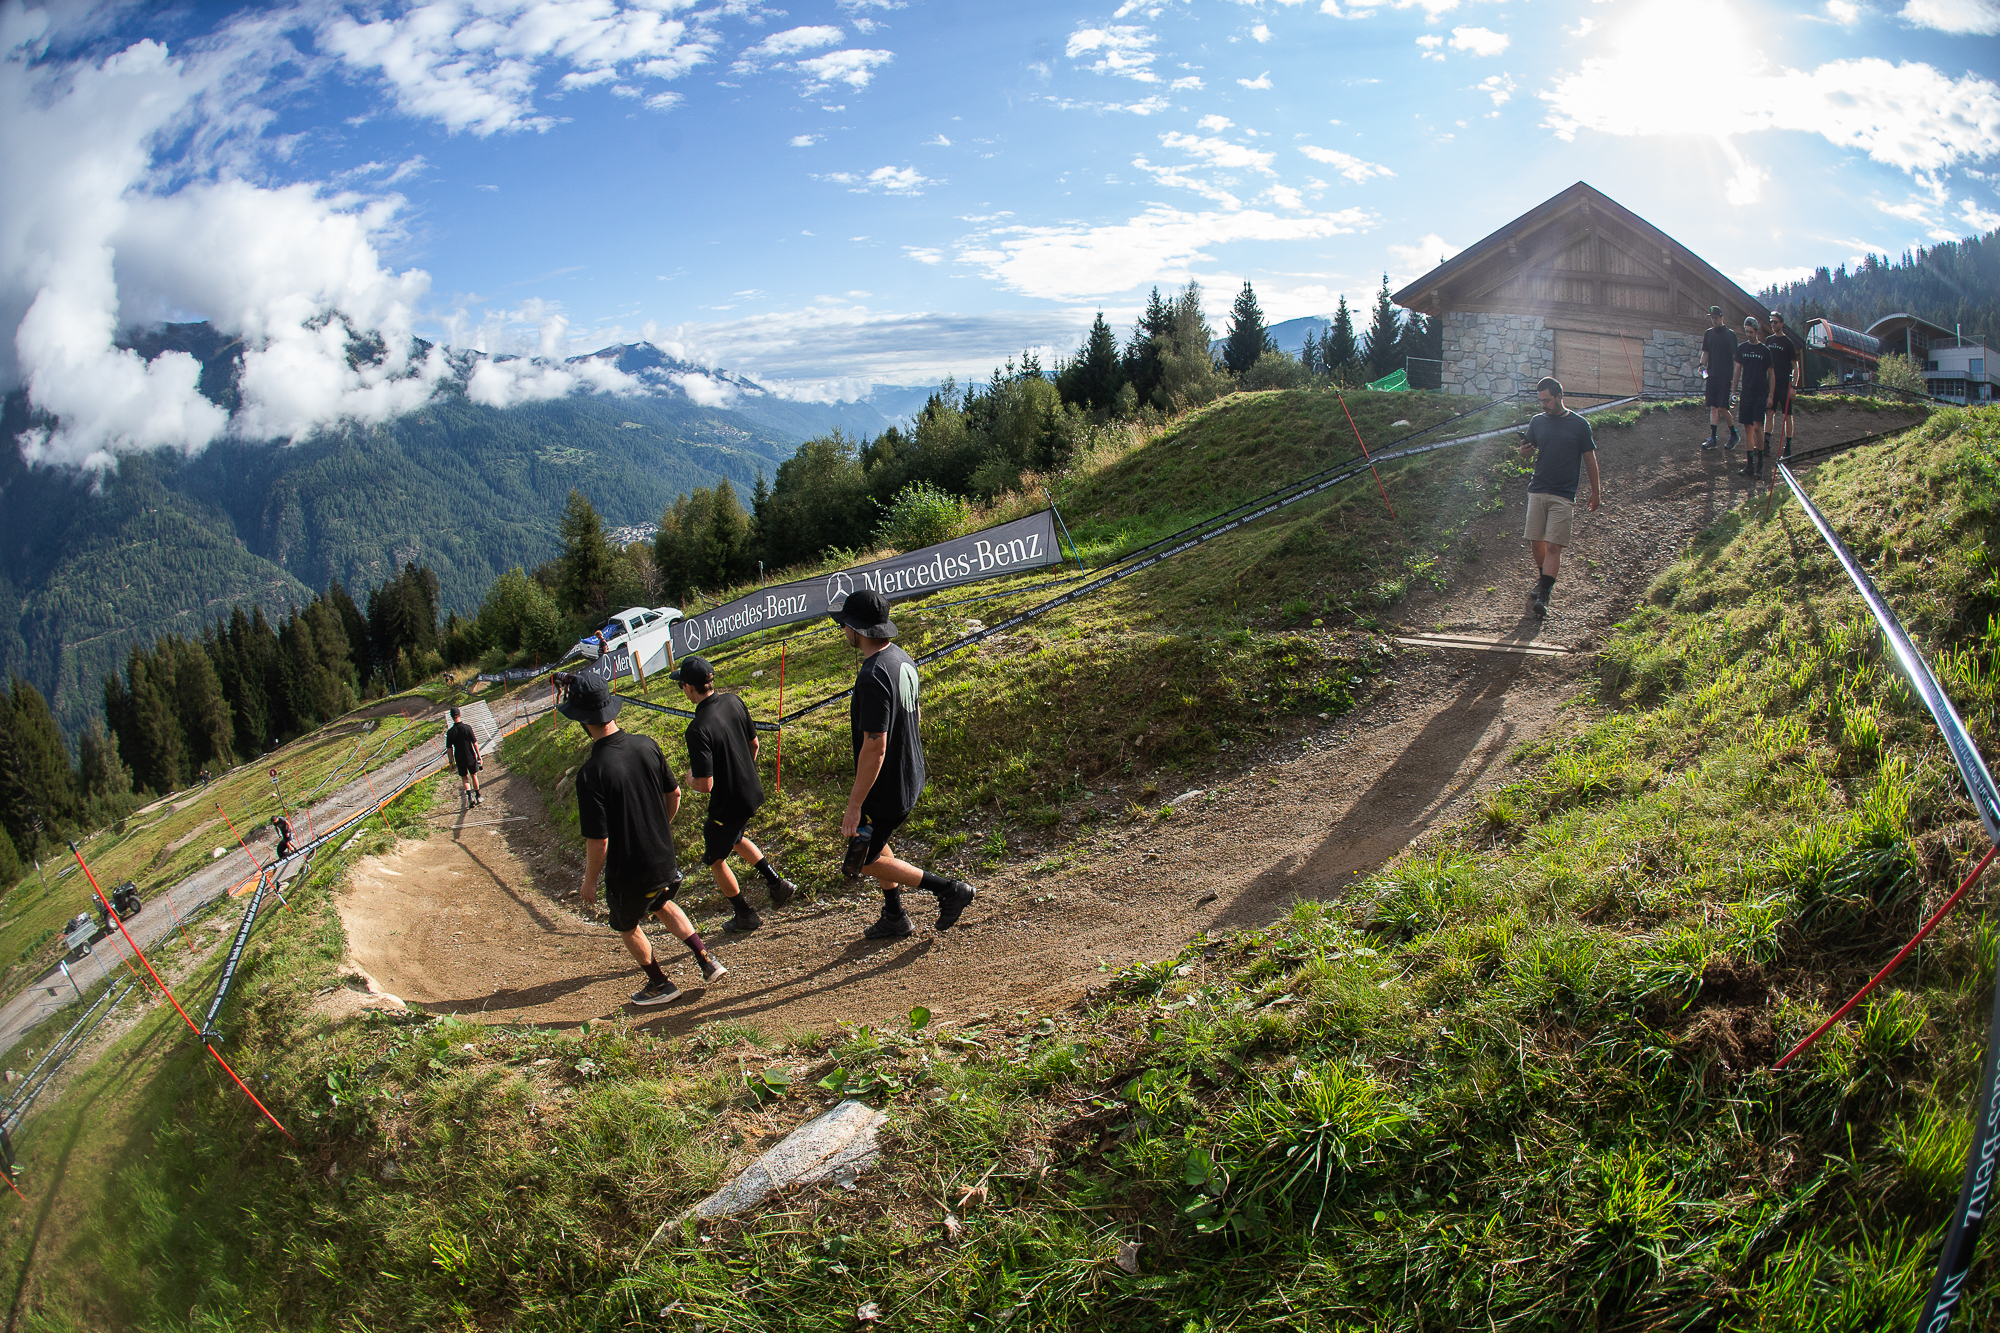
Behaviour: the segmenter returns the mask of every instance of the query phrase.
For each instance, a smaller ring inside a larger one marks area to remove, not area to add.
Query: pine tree
[[[1113,410],[1124,381],[1124,373],[1115,336],[1099,310],[1082,348],[1076,358],[1067,363],[1058,381],[1064,400],[1078,405],[1094,413],[1107,414]]]
[[[368,677],[372,665],[368,658],[368,644],[367,621],[357,605],[338,580],[334,580],[329,585],[324,598],[339,617],[345,638],[352,671],[351,678],[357,686]]]
[[[1303,341],[1299,359],[1302,370],[1309,376],[1315,376],[1321,371],[1319,338],[1316,331],[1309,328]]]
[[[1388,374],[1399,365],[1397,350],[1401,330],[1396,310],[1392,301],[1387,276],[1385,272],[1375,304],[1364,353],[1370,380],[1378,379]]]
[[[1440,361],[1441,357],[1441,322],[1427,318],[1419,312],[1411,311],[1404,318],[1396,353],[1396,362],[1410,368],[1411,387],[1437,388],[1438,367],[1424,363]]]
[[[1223,344],[1222,354],[1224,363],[1233,374],[1241,376],[1247,373],[1264,353],[1275,348],[1251,283],[1246,280],[1232,307],[1231,324]]]
[[[1151,403],[1160,381],[1160,354],[1173,333],[1174,305],[1162,297],[1156,285],[1151,291],[1146,308],[1137,322],[1124,354],[1124,375],[1135,391],[1138,401],[1143,404]]]
[[[78,831],[81,808],[76,796],[69,752],[60,730],[38,689],[17,673],[12,677],[11,696],[0,696],[0,821],[17,844],[36,856],[48,842]],[[39,845],[34,825],[38,819],[42,827]]]
[[[600,618],[606,610],[606,597],[613,573],[612,553],[599,516],[591,502],[580,491],[572,489],[559,527],[563,546],[558,599],[566,611],[593,619]]]
[[[1351,368],[1359,358],[1359,353],[1352,315],[1343,294],[1339,299],[1333,322],[1322,342],[1321,360],[1325,371],[1333,374]]]

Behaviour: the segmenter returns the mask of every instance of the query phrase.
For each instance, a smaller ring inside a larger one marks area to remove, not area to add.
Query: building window
[[[1984,375],[1984,357],[1980,358],[1969,358],[1969,369],[1968,373],[1972,375]]]

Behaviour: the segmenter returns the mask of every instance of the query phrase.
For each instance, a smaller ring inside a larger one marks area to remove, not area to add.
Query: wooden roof
[[[1641,334],[1657,327],[1697,333],[1708,326],[1707,308],[1719,304],[1733,328],[1747,315],[1767,315],[1758,300],[1675,240],[1586,183],[1578,182],[1445,262],[1393,295],[1396,304],[1434,317],[1450,311],[1543,316],[1549,325],[1608,333]]]

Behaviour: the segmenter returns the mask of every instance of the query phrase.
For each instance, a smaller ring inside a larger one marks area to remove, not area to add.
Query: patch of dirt
[[[726,913],[698,866],[680,898],[730,975],[704,988],[680,944],[659,930],[655,949],[687,997],[658,1011],[626,1005],[643,978],[601,918],[586,918],[574,897],[581,848],[553,838],[535,790],[489,757],[483,806],[438,816],[439,833],[358,864],[341,907],[354,959],[388,990],[423,1008],[509,1023],[564,1025],[623,1013],[650,1029],[675,1033],[724,1019],[780,1032],[899,1021],[919,1003],[943,1018],[1069,1002],[1103,979],[1104,971],[1173,953],[1197,933],[1268,925],[1300,898],[1331,899],[1432,828],[1469,816],[1481,791],[1514,777],[1510,753],[1569,724],[1594,671],[1590,651],[1694,535],[1747,495],[1740,453],[1700,451],[1706,413],[1673,411],[1602,433],[1605,508],[1583,518],[1546,622],[1525,614],[1534,572],[1521,539],[1526,489],[1472,527],[1485,558],[1459,569],[1452,590],[1411,600],[1400,612],[1402,633],[1438,632],[1567,645],[1569,655],[1542,658],[1429,648],[1403,653],[1356,712],[1242,755],[1172,813],[1083,833],[1062,857],[973,877],[981,892],[958,929],[930,930],[921,893],[907,897],[920,929],[905,941],[862,941],[880,898],[842,883],[835,866],[781,866],[817,899],[765,914],[766,927],[745,937],[720,932]],[[1798,418],[1797,446],[1804,450],[1886,428],[1891,417],[1845,409]],[[1762,1050],[1762,1038],[1729,1020],[1724,1050]],[[765,905],[758,878],[737,867],[753,903]],[[699,818],[703,799],[691,793],[686,818]]]

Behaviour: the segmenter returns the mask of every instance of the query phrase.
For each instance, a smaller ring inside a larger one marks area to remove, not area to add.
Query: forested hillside
[[[2000,341],[2000,229],[1906,253],[1894,262],[1870,253],[1854,269],[1818,267],[1810,278],[1763,289],[1760,300],[1793,318],[1799,326],[1815,317],[1853,328],[1862,329],[1890,313],[1909,313],[1947,328],[1962,326],[1965,337]]]

